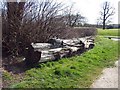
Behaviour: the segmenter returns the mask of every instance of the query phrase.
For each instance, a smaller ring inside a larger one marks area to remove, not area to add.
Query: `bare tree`
[[[63,10],[62,9],[62,5],[63,4],[54,2],[51,0],[44,0],[42,1],[37,4],[32,2],[26,3],[25,8],[25,12],[23,20],[23,28],[27,27],[26,28],[27,31],[28,29],[30,34],[29,36],[31,37],[28,37],[34,39],[29,42],[46,42],[47,40],[55,35],[60,34],[60,31],[63,27],[64,29],[62,18],[64,17],[60,17],[59,13],[58,15],[59,11]],[[28,6],[32,7],[33,8],[28,8]],[[58,24],[63,24],[61,25]]]
[[[21,2],[22,1],[20,0],[20,2],[3,2],[5,3],[3,4],[4,6],[2,9],[2,18],[3,24],[2,22],[3,26],[2,24],[3,28],[2,29],[3,35],[2,42],[4,49],[3,47],[3,52],[6,47],[7,51],[6,49],[5,51],[12,53],[16,53],[17,56],[18,52],[17,54],[18,50],[18,45],[17,38],[16,40],[19,31],[19,27],[21,26],[22,17],[24,12],[23,11],[25,3],[26,2]],[[15,48],[12,48],[13,47]]]
[[[32,2],[29,0],[25,2],[19,2],[15,1],[17,2],[7,2],[4,4],[6,6],[3,8],[3,12],[2,15],[4,24],[3,27],[3,35],[2,42],[4,43],[3,46],[7,47],[8,50],[7,51],[9,51],[14,55],[19,55],[19,53],[22,53],[26,46],[33,42],[45,42],[51,37],[55,35],[60,34],[61,31],[65,26],[62,20],[63,17],[57,17],[61,15],[59,15],[59,11],[63,10],[62,9],[62,5],[61,3],[57,3],[51,0],[44,0],[36,2]],[[4,51],[6,52],[6,50]]]
[[[65,10],[65,12],[64,19],[67,26],[73,27],[83,23],[85,23],[85,17],[84,17],[78,12],[74,13],[76,12],[73,12],[73,4]]]
[[[109,18],[115,14],[115,8],[113,8],[112,5],[111,7],[109,2],[104,2],[102,8],[101,12],[100,10],[100,16],[101,14],[100,20],[102,20],[103,28],[104,30],[106,26],[106,24],[107,24],[111,22],[111,18]]]
[[[76,13],[75,15],[71,14],[72,15],[69,14],[65,16],[66,20],[66,24],[71,27],[78,26],[79,24],[83,24],[82,23],[85,18],[86,17],[81,16],[80,14]]]

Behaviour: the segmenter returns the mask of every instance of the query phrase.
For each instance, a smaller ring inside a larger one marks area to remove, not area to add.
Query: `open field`
[[[104,29],[98,29],[98,35],[109,36],[120,36],[120,29],[108,29],[102,30]]]
[[[103,68],[113,66],[115,60],[118,60],[118,42],[113,41],[102,37],[97,37],[96,40],[96,46],[91,50],[87,52],[86,52],[80,56],[76,56],[69,58],[64,58],[58,61],[54,62],[49,62],[40,64],[36,66],[36,67],[26,71],[24,79],[19,83],[12,83],[11,81],[10,87],[15,88],[79,88],[90,87],[90,86],[96,78],[99,74],[100,75]],[[12,80],[14,80],[12,76],[7,75],[7,79],[8,78],[12,77]],[[120,50],[119,51],[120,53]]]

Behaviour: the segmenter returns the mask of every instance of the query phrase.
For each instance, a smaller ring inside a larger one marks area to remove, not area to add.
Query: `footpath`
[[[120,86],[120,85],[118,85],[118,66],[120,68],[120,60],[119,60],[115,62],[115,67],[113,67],[113,68],[111,67],[111,68],[107,68],[103,70],[102,75],[92,85],[91,88],[118,88],[118,86]],[[119,64],[118,63],[119,63]],[[119,84],[120,84],[120,83]]]

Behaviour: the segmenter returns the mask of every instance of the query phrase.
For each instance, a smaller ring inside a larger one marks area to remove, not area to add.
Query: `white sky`
[[[87,18],[88,22],[88,23],[92,24],[96,24],[97,20],[98,16],[99,18],[99,13],[101,9],[103,2],[107,1],[110,2],[111,6],[113,6],[115,9],[115,15],[111,17],[114,19],[112,19],[112,23],[113,23],[117,24],[118,22],[118,3],[120,0],[57,0],[57,1],[67,4],[68,5],[72,5],[70,4],[74,3],[74,9],[79,12],[84,16]]]

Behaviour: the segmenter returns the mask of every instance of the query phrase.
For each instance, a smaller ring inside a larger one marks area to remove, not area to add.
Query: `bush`
[[[49,38],[54,36],[55,35],[60,34],[61,30],[66,27],[64,23],[63,22],[63,18],[57,15],[59,11],[62,7],[61,4],[51,1],[46,3],[46,1],[43,1],[38,3],[34,2],[27,1],[25,2],[7,2],[3,3],[2,12],[2,31],[3,35],[2,40],[3,47],[2,45],[3,51],[3,56],[10,56],[8,55],[16,56],[25,55],[22,53],[26,50],[24,49],[33,42],[46,42]],[[40,12],[35,12],[37,10]],[[42,14],[42,18],[41,16]]]
[[[78,38],[88,36],[93,36],[97,35],[97,29],[96,28],[88,27],[83,27],[79,28],[68,28],[65,30],[63,32],[59,38],[70,39],[74,38]]]

